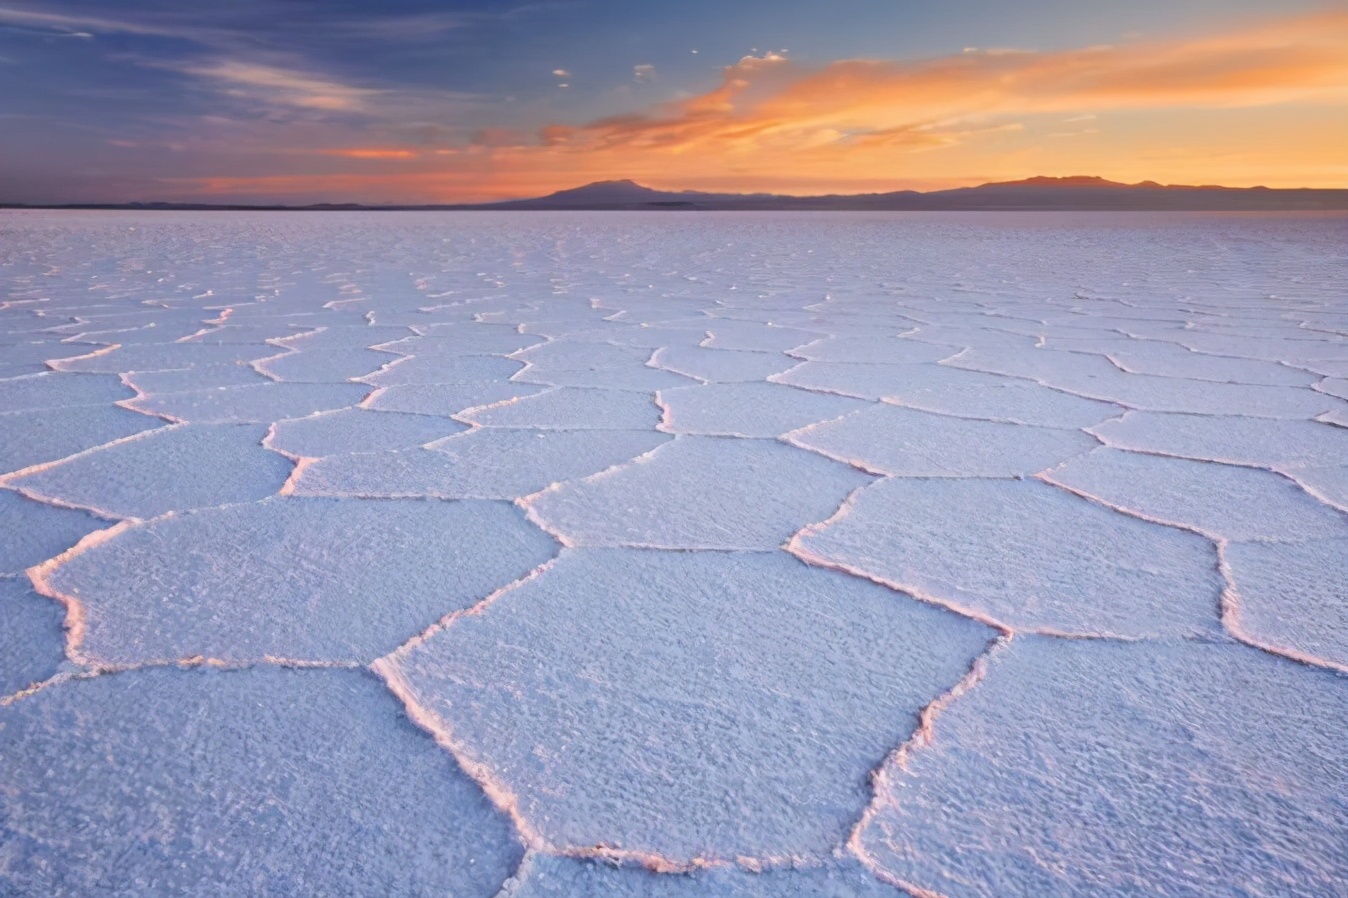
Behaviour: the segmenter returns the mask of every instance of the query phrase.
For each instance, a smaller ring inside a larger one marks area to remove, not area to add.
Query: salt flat
[[[224,895],[685,896],[1348,896],[1348,237],[1345,216],[1172,214],[100,213],[0,212],[0,894],[20,896]]]

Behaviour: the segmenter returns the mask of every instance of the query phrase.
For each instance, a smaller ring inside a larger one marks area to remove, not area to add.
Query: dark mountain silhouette
[[[1130,185],[1093,176],[1039,177],[930,192],[905,191],[848,195],[794,196],[761,193],[746,194],[656,190],[626,179],[600,181],[536,198],[472,205],[396,205],[320,204],[303,206],[179,203],[83,204],[37,207],[0,204],[4,208],[36,208],[226,210],[253,209],[327,211],[372,210],[628,210],[778,211],[803,210],[861,211],[1323,211],[1348,210],[1348,189],[1300,188],[1296,189],[1236,188],[1216,186],[1163,185],[1150,180]]]
[[[682,208],[712,210],[872,210],[876,211],[1007,210],[1191,210],[1196,211],[1325,210],[1348,209],[1348,189],[1283,189],[1164,185],[1149,181],[1129,185],[1092,176],[1041,177],[923,193],[915,191],[802,197],[770,194],[722,194],[691,191],[659,191],[628,181],[603,181],[533,199],[494,204],[495,208],[528,209],[599,209]]]

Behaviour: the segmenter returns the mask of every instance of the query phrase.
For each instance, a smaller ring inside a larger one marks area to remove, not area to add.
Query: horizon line
[[[1078,174],[1059,176],[1037,175],[1009,181],[991,181],[926,191],[906,188],[884,191],[800,194],[763,191],[747,192],[652,188],[630,178],[601,179],[535,196],[514,197],[472,202],[366,202],[331,200],[291,203],[282,200],[242,201],[199,199],[166,200],[150,199],[111,201],[22,202],[0,199],[0,209],[100,209],[172,207],[216,208],[234,210],[339,209],[404,210],[427,209],[475,209],[520,203],[540,202],[593,188],[622,186],[656,195],[710,197],[732,201],[792,201],[831,200],[840,201],[903,196],[921,197],[951,194],[994,187],[1040,188],[1045,190],[1082,189],[1121,189],[1167,191],[1222,191],[1236,193],[1254,192],[1272,194],[1348,192],[1348,187],[1270,187],[1263,185],[1240,187],[1217,184],[1185,184],[1163,183],[1148,179],[1136,182],[1115,181],[1099,176]],[[610,200],[609,205],[633,205]]]

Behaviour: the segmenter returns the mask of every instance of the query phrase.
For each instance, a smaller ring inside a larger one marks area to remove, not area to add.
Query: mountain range
[[[1164,185],[1151,181],[1127,184],[1090,176],[1041,177],[929,192],[904,191],[842,195],[796,196],[765,193],[746,194],[656,190],[629,180],[601,181],[535,198],[483,204],[431,205],[316,204],[304,206],[183,203],[76,204],[38,207],[0,203],[0,208],[39,208],[220,210],[234,209],[334,211],[351,210],[543,210],[864,211],[1315,211],[1348,210],[1348,189],[1310,188],[1286,189]]]

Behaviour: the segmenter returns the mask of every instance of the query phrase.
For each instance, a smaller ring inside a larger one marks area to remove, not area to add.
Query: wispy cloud
[[[419,154],[411,150],[391,148],[341,148],[321,151],[326,154],[354,159],[373,160],[408,160],[417,158]]]
[[[350,85],[329,77],[241,60],[220,59],[207,62],[172,64],[159,64],[216,84],[232,96],[252,98],[273,105],[332,111],[360,111],[371,97],[376,96],[380,91]]]
[[[327,19],[318,26],[326,31],[366,41],[373,40],[404,44],[440,40],[448,33],[466,27],[469,21],[464,17],[452,12],[428,12],[415,14],[373,16],[351,19]]]
[[[575,83],[568,65],[584,59],[574,48],[530,55],[511,71],[518,103],[444,89],[438,53],[420,38],[431,33],[462,41],[457,14],[297,16],[250,34],[268,0],[236,0],[215,15],[157,3],[150,9],[100,3],[101,15],[75,14],[73,6],[17,7],[18,0],[0,0],[0,24],[50,35],[138,35],[148,40],[90,41],[102,59],[159,70],[164,78],[134,78],[136,112],[110,124],[100,119],[96,143],[120,168],[152,179],[179,173],[172,189],[217,195],[423,200],[483,199],[536,194],[598,178],[629,177],[666,187],[821,192],[948,186],[1003,177],[1087,171],[1119,179],[1338,184],[1345,177],[1343,117],[1348,111],[1348,11],[1269,19],[1258,27],[1192,37],[1053,51],[975,49],[923,60],[846,59],[812,65],[779,51],[755,52],[724,68],[712,86],[692,95],[677,91],[686,71],[661,56],[659,79],[675,102],[640,107],[657,70],[649,62],[633,66],[625,86],[587,75]],[[562,122],[556,110],[622,110],[627,112]],[[63,97],[89,94],[105,85],[62,84]],[[561,7],[548,5],[503,16],[550,15]],[[408,43],[407,66],[392,63]],[[155,105],[173,90],[181,102]],[[352,56],[351,47],[370,47],[372,54]]]
[[[147,19],[32,10],[0,5],[0,25],[14,25],[86,37],[98,34],[128,34],[179,39],[209,44],[224,33],[219,29],[184,23],[174,19]]]
[[[845,60],[814,68],[796,64],[779,52],[747,57],[727,68],[717,88],[651,112],[610,117],[567,131],[563,141],[555,128],[547,133],[548,144],[582,150],[628,148],[683,153],[743,152],[774,147],[814,148],[830,144],[855,144],[859,139],[963,132],[988,120],[1046,113],[1076,113],[1078,119],[1107,110],[1155,110],[1161,108],[1224,108],[1312,101],[1341,103],[1348,99],[1348,13],[1335,12],[1279,22],[1215,38],[1053,52],[977,51],[913,62]]]
[[[270,4],[235,0],[205,13],[186,4],[153,10],[128,10],[115,14],[91,14],[81,11],[38,10],[0,4],[0,25],[17,26],[63,33],[104,34],[126,34],[184,40],[211,46],[241,47],[256,42],[257,15],[265,16],[274,7]],[[304,32],[310,38],[326,37],[350,41],[404,44],[440,39],[446,34],[466,26],[471,19],[456,13],[434,11],[425,13],[352,16],[330,15],[305,19]]]

